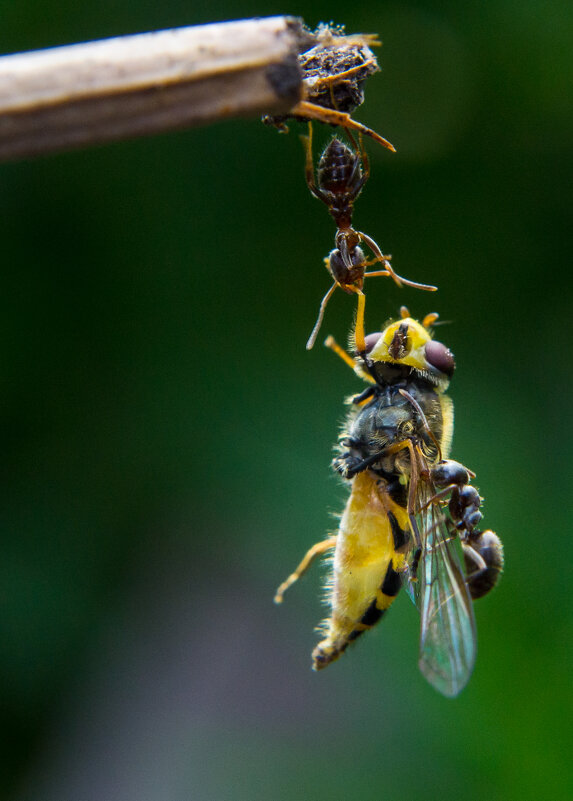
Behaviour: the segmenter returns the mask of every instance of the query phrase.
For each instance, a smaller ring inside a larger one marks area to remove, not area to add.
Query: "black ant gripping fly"
[[[334,283],[322,300],[316,324],[307,343],[307,349],[312,349],[321,326],[326,306],[337,286],[348,294],[362,294],[365,277],[390,276],[400,287],[402,284],[429,291],[435,291],[436,287],[411,281],[396,274],[390,264],[390,256],[384,255],[375,241],[364,233],[353,228],[352,223],[354,204],[370,175],[369,160],[360,140],[360,146],[356,145],[350,134],[355,150],[336,137],[327,145],[320,157],[315,177],[312,149],[312,127],[309,123],[309,134],[304,140],[306,153],[305,174],[308,187],[311,193],[326,205],[336,225],[335,247],[324,261]],[[359,243],[364,243],[373,254],[373,258],[367,259]],[[366,268],[374,264],[384,265],[382,270],[366,272]]]

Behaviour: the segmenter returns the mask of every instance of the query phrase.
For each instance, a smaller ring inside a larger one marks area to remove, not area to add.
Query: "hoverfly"
[[[319,122],[352,130],[370,137],[389,150],[395,152],[394,146],[375,131],[352,118],[350,113],[364,102],[363,84],[369,76],[379,70],[377,59],[370,48],[381,44],[376,35],[366,34],[345,35],[344,26],[322,25],[314,32],[308,31],[304,50],[297,57],[303,80],[302,97],[287,115],[263,115],[263,122],[283,132],[289,131],[286,122],[289,118],[301,121],[315,120]]]
[[[341,356],[370,386],[351,400],[352,408],[332,466],[352,487],[337,533],[312,547],[294,573],[279,587],[274,601],[281,603],[285,590],[305,572],[316,557],[334,549],[331,576],[327,585],[331,615],[320,626],[323,638],[313,651],[313,669],[320,670],[339,657],[351,642],[378,622],[404,585],[421,613],[419,666],[426,679],[445,696],[456,696],[470,679],[476,656],[476,632],[472,601],[486,594],[498,581],[504,564],[502,543],[492,531],[479,531],[481,498],[470,482],[474,474],[458,462],[447,459],[453,432],[453,404],[445,392],[455,367],[453,355],[446,346],[432,339],[429,330],[438,317],[431,313],[419,324],[403,307],[400,319],[389,324],[382,332],[364,336],[363,320],[364,298],[360,297],[355,335],[356,357],[350,356],[330,338],[325,343]]]
[[[333,138],[324,150],[319,160],[315,178],[312,149],[312,126],[309,122],[309,135],[303,138],[306,152],[305,173],[306,181],[311,194],[326,205],[336,225],[335,247],[325,260],[325,264],[334,282],[322,300],[317,320],[306,346],[310,350],[314,344],[323,320],[326,305],[337,287],[349,294],[362,294],[365,277],[390,276],[398,286],[405,285],[429,291],[435,291],[437,287],[414,282],[397,275],[390,264],[391,256],[383,254],[377,243],[368,235],[351,227],[354,204],[369,177],[370,172],[368,158],[360,140],[360,148],[348,134],[356,149],[351,149],[338,138]],[[362,241],[373,253],[373,258],[367,259],[360,245]],[[366,268],[375,264],[381,264],[384,269],[366,272]]]

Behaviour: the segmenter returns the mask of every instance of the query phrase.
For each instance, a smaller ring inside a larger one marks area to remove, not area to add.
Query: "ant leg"
[[[438,290],[438,287],[433,285],[428,285],[413,281],[397,275],[395,274],[399,282],[404,285],[421,290],[433,292]]]
[[[364,324],[365,302],[365,294],[359,290],[355,290],[358,296],[358,302],[354,335],[356,349],[358,354],[366,354],[365,331]]]
[[[319,312],[317,320],[306,345],[306,349],[309,350],[313,348],[319,331],[322,324],[326,306],[330,298],[334,292],[338,284],[335,282],[325,295],[320,305]]]
[[[273,601],[278,604],[282,603],[285,591],[304,575],[314,560],[336,545],[337,536],[333,535],[316,544],[310,548],[299,565],[295,570],[278,588]]]
[[[370,164],[368,156],[363,143],[363,136],[361,131],[359,131],[358,138],[358,144],[350,131],[346,132],[353,145],[356,152],[359,154],[363,169],[363,177],[360,183],[358,192],[362,188],[364,184],[368,179],[370,175]]]
[[[290,112],[290,115],[315,119],[320,122],[358,131],[372,138],[380,144],[393,152],[396,152],[393,145],[373,130],[356,121],[351,118],[350,114],[329,109],[308,101],[303,100],[296,104]]]
[[[364,278],[369,277],[381,277],[379,276],[386,277],[390,275],[390,273],[386,270],[382,270],[380,271],[368,272],[364,273]]]
[[[365,354],[366,350],[364,322],[365,302],[365,296],[363,292],[356,288],[351,288],[358,296],[358,303],[354,335],[356,350],[359,355]],[[344,361],[354,367],[356,362],[342,349],[341,349],[330,335],[325,342],[326,346],[332,349],[342,357]],[[319,325],[323,311],[323,307],[338,284],[335,283],[329,292],[325,297],[321,306],[321,314],[309,341],[311,348],[314,343],[313,335],[318,332]],[[310,350],[308,342],[306,348]]]
[[[378,277],[380,276],[385,277],[391,274],[386,270],[377,270],[379,271],[364,272],[363,278],[370,277]],[[380,259],[376,258],[364,260],[362,264],[363,267],[368,267],[380,263]],[[384,254],[384,263],[393,259],[391,254]]]
[[[402,280],[395,272],[375,241],[370,237],[362,232],[358,232],[360,237],[370,248],[377,258],[377,260],[383,263],[386,270],[398,286],[401,286]]]
[[[312,134],[313,136],[312,122],[308,121],[308,135],[306,136],[301,135],[301,140],[305,149],[305,176],[308,187],[312,195],[324,203],[328,205],[328,201],[321,190],[317,186],[316,187],[312,148]]]
[[[362,267],[369,267],[380,263],[380,259],[377,257],[369,259],[365,259],[361,264]],[[388,271],[366,272],[364,273],[364,277],[369,276],[389,275]],[[382,254],[384,262],[392,260],[392,254]]]
[[[370,174],[370,167],[369,160],[363,145],[363,139],[361,131],[359,134],[359,145],[356,141],[349,129],[346,133],[352,144],[356,153],[361,157],[355,161],[352,174],[352,179],[353,181],[354,175],[361,165],[363,169],[362,175],[360,179],[354,187],[354,197],[356,198],[369,178]]]
[[[309,188],[312,192],[316,188],[314,178],[314,167],[312,151],[312,136],[313,132],[311,122],[308,123],[308,136],[300,136],[305,149],[305,176]]]
[[[375,241],[367,235],[361,232],[357,232],[361,238],[370,248],[377,257],[378,261],[382,262],[388,273],[398,286],[405,285],[428,291],[437,291],[437,287],[423,284],[406,279],[400,276],[395,272]]]
[[[363,166],[364,173],[366,180],[370,174],[370,165],[368,156],[366,151],[364,147],[362,133],[359,133],[359,146],[360,154]]]

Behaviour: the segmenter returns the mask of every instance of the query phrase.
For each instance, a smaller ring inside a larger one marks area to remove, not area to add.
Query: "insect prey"
[[[482,500],[472,481],[476,475],[449,456],[453,431],[453,401],[445,394],[456,364],[449,348],[432,338],[430,329],[439,315],[431,313],[418,323],[403,306],[400,318],[388,324],[381,332],[364,335],[364,295],[360,295],[352,356],[329,337],[326,342],[369,386],[353,399],[332,467],[351,490],[336,532],[312,547],[296,570],[279,587],[274,601],[281,603],[286,589],[299,579],[317,557],[333,551],[330,575],[327,584],[329,615],[319,628],[322,637],[312,653],[314,670],[323,669],[343,654],[349,645],[383,617],[403,586],[420,611],[419,667],[428,681],[445,696],[456,696],[468,682],[476,659],[476,632],[473,601],[487,594],[498,583],[503,567],[503,546],[494,531],[480,529]]]

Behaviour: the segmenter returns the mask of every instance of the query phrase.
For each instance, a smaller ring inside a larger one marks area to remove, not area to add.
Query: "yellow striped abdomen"
[[[331,615],[320,627],[326,637],[313,650],[313,667],[317,670],[326,666],[343,652],[351,641],[375,624],[393,601],[401,586],[401,573],[405,567],[405,552],[409,537],[409,523],[406,509],[394,502],[386,490],[384,481],[366,469],[354,477],[350,496],[340,522],[329,585]]]

